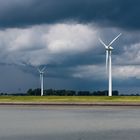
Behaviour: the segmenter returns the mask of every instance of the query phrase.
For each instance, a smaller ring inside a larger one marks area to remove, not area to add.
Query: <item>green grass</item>
[[[39,102],[66,102],[70,103],[71,102],[84,102],[82,103],[91,102],[140,102],[140,97],[138,96],[115,96],[111,97],[103,96],[42,96],[44,97],[38,96],[0,96],[0,102],[36,102],[34,103]]]

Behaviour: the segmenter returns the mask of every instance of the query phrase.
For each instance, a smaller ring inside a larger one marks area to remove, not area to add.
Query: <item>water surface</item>
[[[0,106],[0,140],[140,140],[140,108],[124,107],[30,107],[26,106],[26,107],[20,106],[22,107],[12,106]]]

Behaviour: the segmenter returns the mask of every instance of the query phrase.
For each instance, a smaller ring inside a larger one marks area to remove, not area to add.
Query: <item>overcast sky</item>
[[[125,1],[119,0],[23,0],[25,1],[17,0],[0,0],[0,76],[0,92],[25,92],[30,88],[36,88],[40,87],[39,78],[39,74],[36,67],[45,66],[47,69],[45,75],[44,88],[84,90],[104,90],[108,89],[108,82],[105,65],[105,50],[98,40],[99,36],[107,44],[120,33],[123,35],[111,46],[114,47],[112,58],[113,68],[113,89],[118,90],[122,93],[139,93],[140,89],[140,12],[140,7],[139,9],[140,2],[137,0],[129,0]]]

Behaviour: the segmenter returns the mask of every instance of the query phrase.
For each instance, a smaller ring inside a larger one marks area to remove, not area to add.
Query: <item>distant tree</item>
[[[61,90],[47,89],[48,90],[44,90],[44,96],[108,96],[108,92],[107,90],[101,91],[96,91],[92,92],[88,91],[79,91],[77,92],[73,90],[64,90],[66,89]],[[27,91],[27,95],[32,96],[40,96],[41,92],[41,89],[39,88],[35,89],[30,89]],[[114,91],[112,91],[112,95],[114,96],[118,96],[119,94],[120,93],[116,90]],[[138,97],[138,94],[137,95]]]
[[[27,91],[27,95],[32,96],[34,94],[32,89],[30,89]]]
[[[90,94],[90,92],[88,91],[78,91],[78,96],[89,96]]]
[[[118,96],[119,94],[120,93],[116,90],[112,92],[113,97],[114,96]]]
[[[65,97],[66,96],[75,96],[76,95],[76,91],[71,90],[67,90],[66,93]]]
[[[55,95],[55,91],[52,89],[46,89],[48,90],[44,90],[44,96],[54,96]]]
[[[41,94],[41,89],[38,88],[33,90],[31,89],[30,88],[27,92],[27,95],[32,96],[40,96]]]
[[[34,95],[36,96],[40,96],[41,94],[41,90],[42,89],[38,88],[34,90]]]

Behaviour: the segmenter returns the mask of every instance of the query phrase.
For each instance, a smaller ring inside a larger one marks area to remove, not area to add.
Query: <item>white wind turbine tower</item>
[[[40,72],[40,77],[41,89],[41,96],[43,96],[43,83],[44,85],[43,80],[43,75],[46,69],[46,67],[41,68],[43,69],[38,68],[39,74]]]
[[[111,55],[112,51],[114,48],[110,46],[121,36],[121,32],[119,35],[112,40],[109,44],[110,45],[106,45],[100,38],[99,40],[104,47],[105,47],[106,51],[106,68],[108,73],[109,79],[108,87],[109,86],[108,88],[110,89],[108,89],[109,93],[109,94],[107,95],[112,96],[112,62]]]

